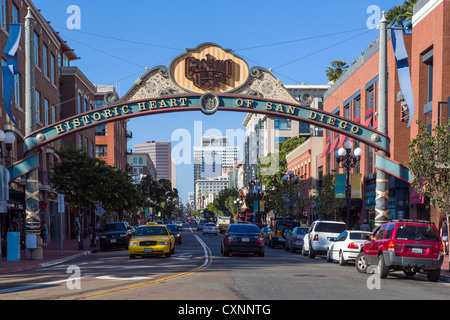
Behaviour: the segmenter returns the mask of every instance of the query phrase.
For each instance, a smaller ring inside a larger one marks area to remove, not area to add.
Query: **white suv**
[[[326,254],[328,247],[333,240],[341,233],[346,230],[346,226],[344,222],[330,221],[323,221],[319,220],[312,223],[310,227],[303,240],[302,255],[307,255],[311,258],[315,258],[316,254]]]

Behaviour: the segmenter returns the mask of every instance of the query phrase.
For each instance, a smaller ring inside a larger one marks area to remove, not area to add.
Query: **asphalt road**
[[[181,245],[176,245],[175,252],[170,258],[156,257],[129,259],[127,250],[115,250],[96,253],[53,267],[10,274],[0,275],[0,300],[18,299],[23,300],[142,300],[212,301],[270,301],[315,300],[365,300],[382,299],[407,300],[411,299],[420,300],[448,299],[450,284],[443,282],[432,283],[427,281],[426,277],[418,275],[410,279],[405,277],[401,272],[389,274],[388,279],[379,279],[375,275],[358,273],[353,264],[343,267],[335,263],[326,263],[324,256],[311,259],[298,253],[287,252],[282,248],[271,249],[267,247],[265,258],[251,255],[233,255],[224,258],[220,253],[220,245],[221,235],[203,235],[198,231],[185,228],[183,232],[183,241]]]

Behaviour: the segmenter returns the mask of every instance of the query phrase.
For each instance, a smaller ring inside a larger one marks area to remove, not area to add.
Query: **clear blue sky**
[[[81,59],[71,64],[78,66],[94,84],[116,85],[121,94],[125,94],[137,78],[145,73],[144,68],[160,65],[168,66],[174,57],[204,42],[214,42],[226,49],[230,49],[246,60],[249,66],[259,66],[273,69],[273,74],[285,84],[327,84],[326,70],[332,60],[343,60],[351,64],[377,36],[379,31],[367,28],[367,21],[373,15],[373,11],[367,12],[369,6],[375,5],[386,12],[403,0],[346,0],[342,1],[266,0],[231,0],[225,1],[203,0],[177,0],[167,1],[145,0],[89,0],[34,0],[35,5]],[[128,145],[129,149],[146,140],[169,142],[174,131],[178,129],[185,129],[193,133],[194,121],[201,121],[203,131],[212,128],[224,133],[228,129],[239,130],[245,117],[245,113],[219,112],[209,118],[198,112],[185,112],[135,118],[128,123],[128,127],[134,134]],[[182,164],[177,167],[177,185],[182,199],[185,204],[188,192],[193,191],[193,164]],[[80,29],[70,30],[66,26],[71,14],[66,12],[70,5],[77,5],[81,10]],[[172,141],[175,146],[179,141]]]

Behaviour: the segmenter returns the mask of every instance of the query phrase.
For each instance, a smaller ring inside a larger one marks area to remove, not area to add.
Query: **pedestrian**
[[[43,246],[47,246],[48,245],[47,243],[48,231],[47,224],[46,226],[45,221],[42,221],[41,224],[41,237],[43,240]]]
[[[446,255],[448,255],[448,229],[447,224],[445,221],[442,223],[441,230],[441,237],[443,244],[443,253]]]
[[[370,227],[367,222],[367,219],[364,219],[362,225],[361,223],[360,229],[363,231],[370,231]]]

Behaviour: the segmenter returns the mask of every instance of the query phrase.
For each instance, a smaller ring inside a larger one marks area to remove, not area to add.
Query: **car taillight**
[[[313,239],[313,241],[319,241],[318,236],[317,234],[316,234]]]
[[[263,243],[264,239],[263,235],[261,235],[257,238],[256,242],[259,243]]]
[[[387,245],[388,251],[395,251],[395,246],[393,241],[389,241]]]
[[[214,230],[217,230],[217,227],[214,227]]]
[[[359,249],[358,244],[357,246],[354,242],[351,242],[350,244],[349,242],[348,249]]]
[[[208,228],[205,227],[202,229],[206,230]]]
[[[440,249],[440,253],[443,253],[444,252],[443,247],[444,249],[443,244],[441,241]]]
[[[296,242],[301,242],[304,240],[302,238],[298,237],[296,238]]]
[[[235,242],[235,240],[230,234],[227,239],[229,243],[230,242]]]

